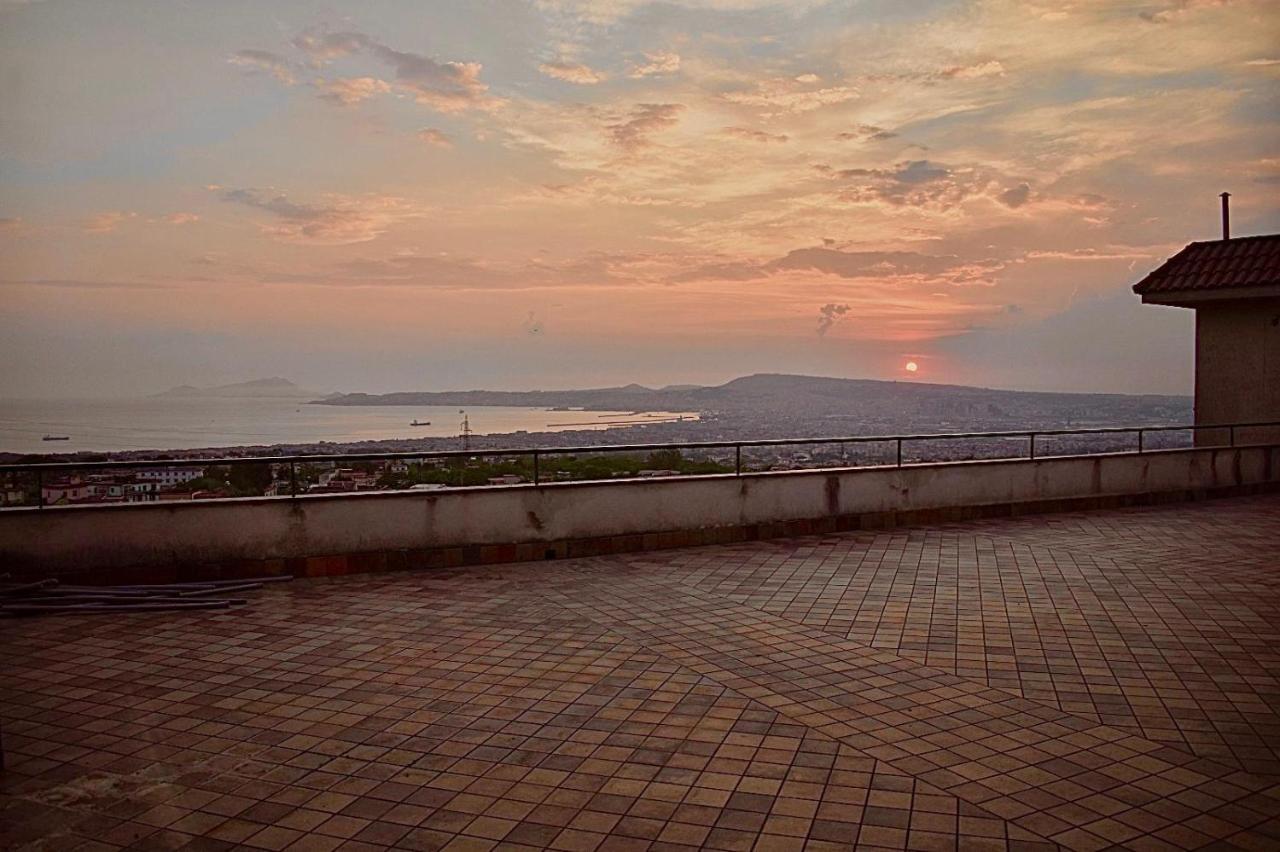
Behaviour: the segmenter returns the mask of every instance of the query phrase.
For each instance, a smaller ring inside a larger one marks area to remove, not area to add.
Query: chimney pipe
[[[1220,195],[1221,199],[1222,217],[1222,240],[1230,240],[1230,224],[1229,203],[1230,193],[1223,191]]]

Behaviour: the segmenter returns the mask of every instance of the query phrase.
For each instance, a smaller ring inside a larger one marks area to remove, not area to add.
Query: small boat
[[[69,441],[71,436],[65,436],[53,435],[45,434],[42,439],[44,441]]]
[[[421,421],[416,419],[411,422],[410,426],[430,426],[432,422],[428,421]]]

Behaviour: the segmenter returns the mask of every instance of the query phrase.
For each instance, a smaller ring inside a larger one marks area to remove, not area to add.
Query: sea
[[[463,410],[453,406],[337,406],[312,404],[294,399],[170,397],[166,398],[64,400],[0,399],[0,451],[19,453],[65,453],[81,451],[168,450],[257,445],[347,442],[458,436],[462,432]],[[696,413],[557,410],[542,408],[478,406],[464,410],[473,434],[562,431],[584,429],[602,429],[678,419],[697,420]],[[70,440],[44,441],[44,435],[65,436]],[[410,425],[415,420],[429,425]]]

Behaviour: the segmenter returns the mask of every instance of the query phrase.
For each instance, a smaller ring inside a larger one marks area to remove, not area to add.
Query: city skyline
[[[1230,190],[1235,235],[1280,231],[1277,75],[1280,20],[1265,2],[1201,0],[1102,3],[539,0],[535,2],[223,4],[45,1],[0,3],[0,282],[6,308],[0,323],[1,396],[129,395],[285,374],[303,386],[358,391],[712,384],[759,371],[1050,390],[1183,394],[1191,392],[1191,312],[1139,304],[1128,287],[1189,241],[1219,238],[1217,193]]]

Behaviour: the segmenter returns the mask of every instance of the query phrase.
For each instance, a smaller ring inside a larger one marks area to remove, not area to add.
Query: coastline
[[[447,437],[397,438],[375,440],[334,442],[330,441],[262,444],[225,445],[162,450],[156,449],[125,450],[109,452],[20,453],[0,451],[0,464],[29,462],[33,459],[53,463],[99,460],[120,460],[195,461],[218,458],[319,454],[344,454],[456,450],[464,448],[462,436]],[[473,434],[469,438],[470,447],[478,451],[543,447],[569,447],[635,443],[661,443],[717,439],[700,433],[711,423],[704,412],[702,419],[589,429],[533,432],[525,431]]]

